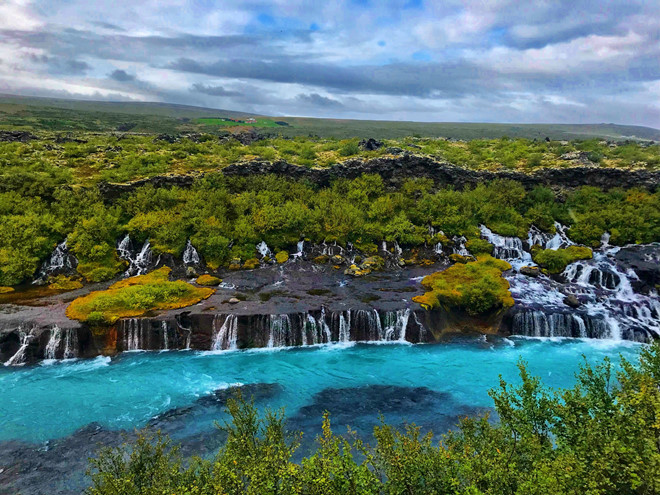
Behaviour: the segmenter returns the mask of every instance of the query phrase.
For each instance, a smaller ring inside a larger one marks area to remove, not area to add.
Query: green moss
[[[255,258],[251,258],[251,259],[246,260],[246,262],[244,263],[242,268],[246,270],[251,270],[259,267],[261,265],[260,264],[259,260]]]
[[[474,259],[470,256],[466,256],[454,253],[453,253],[449,255],[449,258],[452,262],[457,263],[465,264]]]
[[[16,290],[12,287],[4,286],[0,286],[0,294],[4,294],[8,293],[13,292]]]
[[[321,255],[316,257],[312,260],[312,261],[317,264],[324,264],[328,263],[329,259],[329,256],[327,255]]]
[[[53,278],[50,282],[48,286],[50,289],[68,291],[78,289],[83,287],[83,283],[78,280],[73,280],[69,277],[62,275],[58,275],[57,277]]]
[[[198,285],[207,286],[214,286],[219,285],[222,281],[223,280],[219,278],[208,274],[203,274],[197,278],[196,282]]]
[[[549,272],[554,274],[562,272],[566,267],[569,264],[579,260],[592,259],[593,253],[590,248],[581,246],[570,246],[564,249],[550,250],[552,249],[539,249],[538,246],[532,250],[532,256],[534,261]]]
[[[276,254],[275,258],[277,262],[277,263],[282,264],[289,260],[289,253],[285,251],[281,251]]]
[[[503,278],[502,272],[511,268],[510,264],[502,260],[495,259],[489,255],[481,255],[475,261],[464,264],[457,264],[441,272],[435,273],[424,278],[421,283],[428,291],[423,295],[413,297],[413,301],[419,303],[426,309],[433,309],[442,306],[449,308],[460,308],[473,315],[485,313],[490,311],[513,306],[514,302],[509,289],[509,282]]]
[[[105,291],[96,291],[76,299],[67,307],[66,313],[69,318],[93,324],[111,324],[120,318],[141,316],[149,311],[180,308],[194,304],[208,297],[216,291],[209,288],[199,288],[182,281],[171,282],[168,278],[171,270],[166,266],[146,275],[128,278],[112,285]]]

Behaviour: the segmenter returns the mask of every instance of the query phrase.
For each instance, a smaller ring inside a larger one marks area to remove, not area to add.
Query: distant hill
[[[230,124],[235,127],[236,122],[225,122],[221,119],[232,119],[241,121],[240,125],[264,127],[263,131],[287,136],[308,135],[343,138],[354,137],[398,138],[407,136],[438,137],[461,139],[498,138],[502,136],[560,140],[599,138],[613,140],[631,139],[660,141],[660,130],[647,127],[610,124],[513,124],[381,121],[259,116],[243,112],[163,103],[121,102],[89,101],[0,95],[0,129],[18,128],[39,131],[125,131],[150,133],[217,132]]]

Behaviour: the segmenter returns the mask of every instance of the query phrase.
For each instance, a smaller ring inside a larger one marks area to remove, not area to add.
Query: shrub
[[[494,246],[486,240],[478,238],[468,239],[466,246],[467,250],[474,255],[483,254],[492,254],[493,252]]]
[[[252,402],[246,402],[239,396],[228,401],[230,420],[222,426],[228,438],[213,460],[194,459],[185,466],[177,448],[164,436],[143,431],[134,443],[103,450],[90,463],[90,495],[193,494],[249,494],[276,493],[296,495],[495,494],[650,494],[660,492],[657,407],[660,402],[660,343],[643,349],[638,364],[623,361],[617,374],[609,360],[594,365],[584,362],[571,389],[553,390],[543,385],[540,378],[530,375],[523,360],[518,363],[520,384],[513,386],[500,379],[499,387],[488,392],[494,403],[494,421],[485,416],[460,418],[457,427],[436,442],[432,432],[423,433],[414,423],[402,429],[383,423],[374,429],[375,446],[365,445],[350,428],[344,437],[333,433],[328,413],[323,416],[322,431],[312,454],[295,463],[301,435],[286,431],[283,412],[268,411],[260,415]]]

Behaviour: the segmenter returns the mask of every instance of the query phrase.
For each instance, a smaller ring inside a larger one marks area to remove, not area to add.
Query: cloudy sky
[[[343,1],[239,0],[0,0],[0,93],[92,99],[171,102],[276,115],[435,121],[528,122],[612,122],[660,127],[660,1],[620,0],[616,1],[424,0],[347,0]]]

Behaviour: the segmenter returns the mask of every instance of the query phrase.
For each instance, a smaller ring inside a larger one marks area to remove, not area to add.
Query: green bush
[[[177,447],[160,434],[142,433],[134,443],[103,450],[90,464],[91,484],[88,495],[197,494],[316,494],[320,495],[399,494],[649,494],[660,492],[660,454],[658,412],[660,401],[660,344],[642,350],[638,365],[623,360],[616,375],[609,359],[595,366],[585,363],[576,376],[576,385],[564,390],[550,390],[529,373],[524,362],[519,363],[520,385],[513,386],[500,379],[499,387],[490,391],[496,422],[487,416],[460,418],[456,429],[436,441],[431,431],[423,434],[420,428],[410,424],[402,430],[383,423],[374,429],[375,446],[369,447],[350,432],[340,437],[332,431],[329,417],[326,413],[315,451],[297,463],[292,461],[300,443],[300,434],[286,432],[283,412],[259,414],[253,403],[231,398],[226,409],[232,419],[222,426],[228,438],[213,460],[194,459],[184,464]]]

